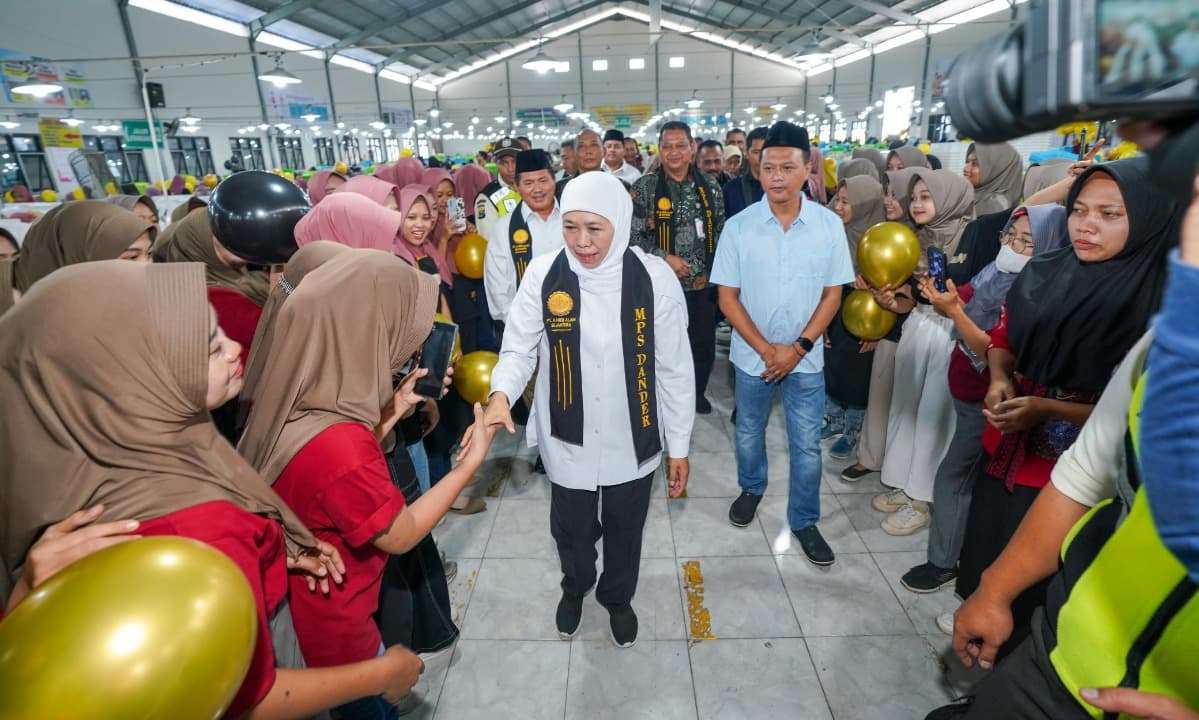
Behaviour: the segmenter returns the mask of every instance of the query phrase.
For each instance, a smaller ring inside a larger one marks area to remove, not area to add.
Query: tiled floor
[[[735,529],[727,520],[728,505],[737,493],[726,363],[719,362],[708,393],[716,412],[697,418],[688,499],[668,500],[660,479],[647,521],[639,586],[634,605],[640,620],[640,635],[633,649],[616,649],[607,635],[607,613],[589,596],[580,634],[570,643],[559,639],[553,622],[561,578],[549,529],[549,486],[546,476],[533,474],[523,436],[498,438],[483,481],[473,490],[488,501],[488,511],[471,517],[450,516],[435,533],[443,551],[459,562],[459,576],[450,591],[463,634],[454,652],[432,662],[418,690],[425,700],[414,716],[439,720],[657,718],[896,720],[917,719],[955,695],[942,675],[948,638],[938,632],[933,619],[957,604],[949,588],[930,595],[913,595],[898,584],[904,571],[923,560],[926,532],[899,539],[883,533],[869,499],[880,487],[875,475],[854,486],[839,481],[842,463],[825,459],[820,528],[838,556],[830,568],[812,567],[793,542],[785,519],[787,471],[785,432],[777,412],[770,426],[770,486],[753,525]],[[689,641],[682,562],[699,561],[714,640]]]

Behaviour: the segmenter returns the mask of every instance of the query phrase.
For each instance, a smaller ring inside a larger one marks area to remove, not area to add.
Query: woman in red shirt
[[[180,535],[207,543],[228,555],[244,573],[256,598],[258,634],[248,673],[224,717],[301,718],[369,692],[399,698],[417,681],[420,659],[399,649],[371,662],[321,670],[276,669],[270,630],[272,619],[287,593],[287,568],[298,563],[335,580],[340,578],[341,562],[333,548],[317,540],[284,503],[219,435],[205,413],[235,396],[241,387],[240,347],[222,332],[204,295],[204,273],[198,266],[95,262],[64,269],[43,281],[0,321],[0,393],[5,399],[5,412],[0,415],[0,494],[0,594],[9,595],[8,582],[44,528],[85,507],[104,504],[101,520],[128,518],[140,521],[140,535]],[[16,587],[16,600],[29,587]]]
[[[239,449],[315,534],[341,551],[346,567],[345,582],[333,589],[328,599],[313,596],[298,582],[292,582],[292,611],[300,647],[309,666],[324,667],[367,660],[381,653],[381,635],[374,619],[387,554],[407,552],[431,531],[485,456],[494,432],[483,429],[481,410],[476,409],[476,436],[444,483],[408,506],[391,479],[380,441],[420,398],[412,393],[413,384],[425,371],[412,372],[396,389],[391,379],[416,351],[431,329],[437,294],[436,282],[389,255],[368,250],[342,254],[308,275],[280,309],[272,342],[263,361],[270,370],[261,379],[253,400],[254,409]],[[338,709],[342,717],[375,717],[395,710],[372,695]]]
[[[982,411],[989,422],[982,438],[985,452],[975,471],[973,493],[957,581],[957,593],[965,599],[977,588],[983,572],[1001,554],[1062,454],[1073,443],[1116,366],[1144,332],[1161,299],[1166,279],[1166,254],[1176,235],[1180,212],[1170,198],[1153,189],[1142,161],[1136,159],[1095,166],[1078,176],[1067,199],[1068,231],[1072,246],[1030,261],[1008,292],[1003,316],[992,332],[986,358],[991,380]],[[1013,649],[1028,632],[1033,610],[1044,601],[1045,583],[1028,590],[1012,603],[1015,631],[1003,648]]]

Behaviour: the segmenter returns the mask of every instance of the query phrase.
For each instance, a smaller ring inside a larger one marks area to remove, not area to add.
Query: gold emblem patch
[[[523,243],[527,242],[529,238],[529,232],[523,229],[517,229],[513,235],[513,241],[517,243]]]
[[[547,308],[552,315],[559,317],[565,316],[573,310],[574,304],[573,298],[567,293],[563,291],[556,291],[550,295],[547,301]]]
[[[658,205],[659,209],[664,210],[669,210],[671,207],[671,202],[669,198],[660,198],[658,201]]]

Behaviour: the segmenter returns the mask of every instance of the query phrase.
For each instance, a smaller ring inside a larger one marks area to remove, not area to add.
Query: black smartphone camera
[[[946,254],[941,250],[935,247],[928,247],[927,250],[929,276],[933,279],[935,286],[939,292],[947,292],[947,271],[948,259]]]
[[[450,364],[458,332],[458,325],[439,321],[434,323],[432,331],[422,347],[417,368],[423,368],[429,372],[416,380],[414,391],[417,395],[436,400],[442,396],[446,373]]]
[[[946,105],[959,134],[983,142],[999,142],[1050,129],[1069,121],[1123,118],[1159,120],[1192,116],[1199,110],[1199,65],[1192,54],[1179,51],[1182,36],[1199,30],[1199,11],[1188,0],[1030,0],[1026,22],[959,55],[951,67],[946,82]]]

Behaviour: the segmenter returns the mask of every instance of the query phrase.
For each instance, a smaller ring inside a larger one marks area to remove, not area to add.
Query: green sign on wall
[[[122,120],[125,147],[131,149],[149,149],[153,147],[151,140],[149,122],[142,120]],[[162,122],[157,122],[155,129],[160,147],[165,144],[165,134]]]

